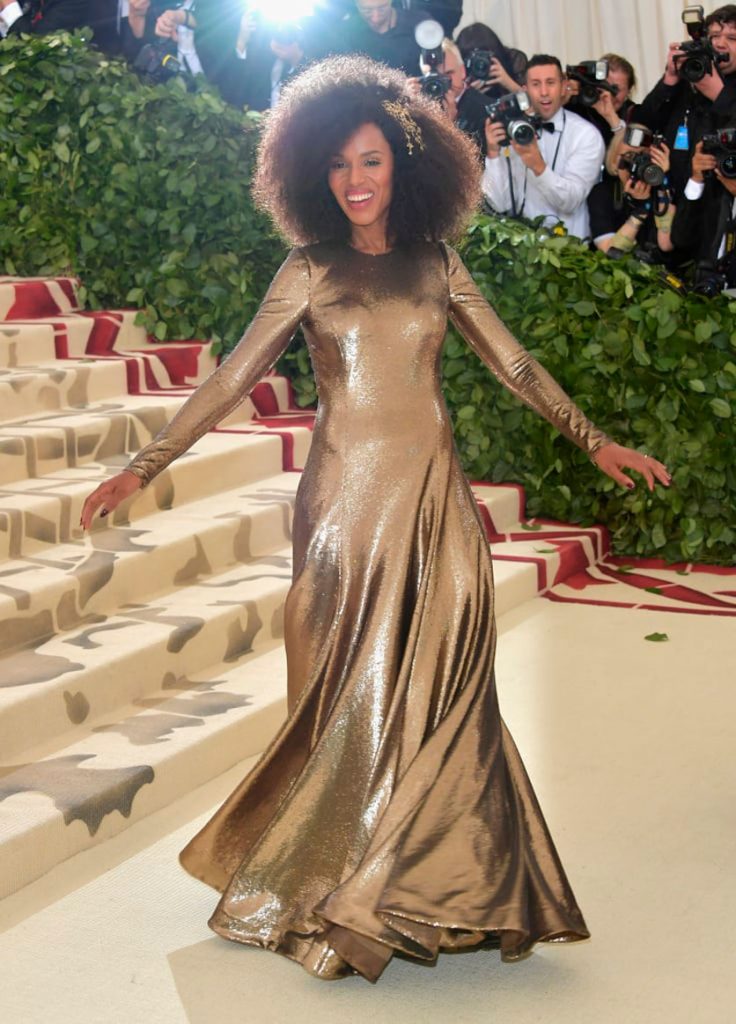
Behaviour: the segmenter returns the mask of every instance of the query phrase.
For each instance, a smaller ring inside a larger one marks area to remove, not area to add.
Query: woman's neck
[[[377,255],[389,252],[392,248],[384,225],[372,225],[364,228],[353,224],[350,243],[354,249],[368,254]]]

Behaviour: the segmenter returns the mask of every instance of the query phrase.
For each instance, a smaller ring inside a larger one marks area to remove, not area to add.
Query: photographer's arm
[[[449,293],[449,313],[451,320],[476,353],[505,387],[514,395],[547,420],[573,443],[586,452],[599,468],[622,486],[633,489],[634,483],[623,470],[629,468],[641,473],[650,489],[654,489],[655,479],[668,486],[670,479],[666,468],[656,460],[612,441],[588,419],[544,368],[524,349],[508,330],[482,295],[455,251],[446,245]]]
[[[240,404],[285,349],[307,310],[309,301],[309,268],[305,257],[300,250],[293,250],[276,275],[256,315],[236,348],[228,357],[193,393],[168,425],[136,455],[123,472],[102,484],[86,500],[82,515],[82,526],[87,529],[97,509],[103,507],[109,511],[131,492],[130,475],[137,477],[140,486],[145,486],[158,474]],[[128,491],[117,496],[121,483]]]
[[[485,132],[487,148],[482,185],[484,196],[493,209],[499,213],[505,213],[511,210],[512,200],[509,176],[514,174],[514,167],[510,157],[502,154],[501,145],[506,136],[505,128],[500,123],[487,120],[485,124]]]

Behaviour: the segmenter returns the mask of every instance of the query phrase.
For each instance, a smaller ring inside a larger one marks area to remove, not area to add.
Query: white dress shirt
[[[555,129],[554,133],[543,131],[538,144],[547,167],[538,177],[528,168],[512,148],[495,159],[486,158],[483,182],[483,191],[489,203],[498,213],[522,215],[530,220],[544,215],[546,224],[551,226],[561,220],[569,233],[582,239],[590,237],[590,228],[587,201],[588,194],[600,178],[605,149],[602,135],[594,126],[579,115],[561,108],[551,121]],[[513,186],[509,179],[509,165]]]
[[[22,9],[19,2],[12,2],[5,7],[0,14],[0,36],[1,34],[4,38],[11,27],[22,15]]]

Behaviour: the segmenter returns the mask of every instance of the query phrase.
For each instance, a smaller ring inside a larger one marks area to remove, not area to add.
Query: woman
[[[526,71],[527,58],[522,51],[507,48],[492,29],[485,24],[477,22],[467,26],[458,34],[456,42],[466,62],[474,51],[485,51],[491,55],[490,67],[487,77],[480,78],[470,74],[470,84],[485,95],[491,101],[511,92],[519,91],[522,87]]]
[[[627,128],[624,141],[616,140],[610,144],[606,160],[606,172],[602,181],[594,187],[588,198],[592,238],[596,248],[613,256],[620,256],[637,248],[647,252],[651,260],[669,265],[674,263],[674,247],[671,237],[672,224],[675,216],[675,207],[667,181],[670,164],[670,150],[662,140],[654,139],[653,144],[644,146],[631,145],[626,139],[648,139],[652,136],[646,127],[634,124]],[[662,184],[653,186],[648,184],[632,171],[637,154],[645,154],[652,165],[661,172]]]
[[[310,351],[320,398],[311,449],[295,501],[293,582],[284,611],[290,717],[252,772],[181,854],[186,869],[223,893],[210,927],[227,938],[283,953],[323,979],[357,973],[375,981],[396,951],[431,962],[440,950],[497,942],[508,960],[522,958],[537,940],[578,940],[588,935],[512,740],[499,718],[493,674],[495,635],[491,559],[472,494],[461,470],[440,388],[439,363],[448,313],[480,356],[512,391],[550,419],[616,480],[633,488],[623,469],[637,468],[650,484],[669,480],[664,466],[608,441],[508,333],[481,295],[456,254],[438,239],[461,229],[479,198],[479,171],[473,143],[451,125],[433,101],[411,95],[404,75],[361,57],[342,57],[314,65],[291,83],[268,119],[259,154],[255,194],[285,235],[301,245],[289,254],[240,345],[128,467],[86,499],[83,525],[144,485],[244,398],[302,325]]]

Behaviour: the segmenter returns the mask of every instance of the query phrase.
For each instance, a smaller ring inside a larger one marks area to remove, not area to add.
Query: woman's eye
[[[376,166],[380,166],[380,160],[377,158],[369,158],[366,162],[366,166],[374,167]]]
[[[344,161],[337,160],[330,162],[330,170],[336,170],[344,168],[345,164]]]

